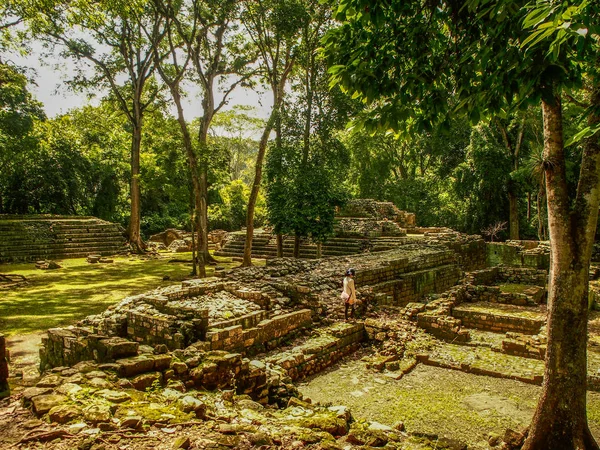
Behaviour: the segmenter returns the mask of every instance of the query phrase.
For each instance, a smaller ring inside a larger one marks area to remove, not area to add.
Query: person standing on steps
[[[345,276],[343,280],[343,289],[341,297],[344,302],[345,308],[345,320],[348,321],[348,311],[350,308],[350,318],[354,318],[355,311],[354,306],[356,302],[356,293],[354,280],[355,274],[355,269],[351,268],[346,270]]]

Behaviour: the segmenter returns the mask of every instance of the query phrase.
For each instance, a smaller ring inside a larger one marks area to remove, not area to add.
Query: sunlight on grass
[[[177,283],[189,277],[191,270],[191,263],[168,263],[170,259],[191,260],[191,253],[180,253],[176,254],[163,254],[160,259],[149,259],[133,256],[114,257],[114,264],[89,264],[83,258],[58,261],[64,268],[45,272],[34,268],[34,263],[0,265],[0,273],[23,274],[28,280],[28,284],[12,290],[0,291],[0,332],[9,335],[37,332],[54,327],[72,324],[88,315],[98,313],[127,296],[142,293],[159,287]],[[217,258],[220,266],[228,268],[238,266],[238,262],[232,262],[230,258]],[[207,276],[214,275],[214,266],[207,266]],[[256,265],[263,265],[264,261],[257,260]],[[168,281],[162,281],[165,276],[170,277]]]

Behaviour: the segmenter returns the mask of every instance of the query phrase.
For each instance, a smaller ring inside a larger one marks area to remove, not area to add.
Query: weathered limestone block
[[[67,397],[63,395],[55,394],[47,394],[45,395],[39,395],[32,398],[31,401],[33,411],[36,415],[40,416],[48,412],[53,408],[57,406],[61,405],[67,401]]]

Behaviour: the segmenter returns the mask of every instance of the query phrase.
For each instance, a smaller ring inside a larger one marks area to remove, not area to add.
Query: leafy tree
[[[339,3],[337,17],[344,22],[324,40],[334,82],[375,106],[372,116],[363,122],[368,126],[425,129],[433,127],[450,112],[467,113],[474,123],[483,115],[496,115],[517,104],[541,102],[544,126],[544,150],[542,166],[545,174],[552,259],[549,287],[548,347],[543,389],[524,449],[598,449],[588,427],[586,414],[588,270],[600,202],[600,145],[597,132],[600,125],[600,75],[598,71],[600,6],[597,2],[540,0],[534,4],[513,0],[494,1],[472,0],[465,4],[445,1],[434,4],[420,0],[373,3],[362,0],[352,0]],[[587,125],[575,138],[585,138],[576,197],[569,196],[563,136],[562,100],[564,91],[571,92],[585,81],[589,82]]]
[[[19,212],[26,212],[28,206],[21,202],[15,197],[7,198],[7,191],[16,189],[20,190],[19,173],[23,168],[20,164],[37,144],[37,140],[33,130],[36,122],[45,119],[41,104],[35,100],[27,88],[27,78],[13,66],[0,63],[0,171],[3,175],[0,179],[0,213]],[[13,202],[20,202],[19,206]]]
[[[260,74],[263,80],[270,88],[273,96],[273,107],[260,139],[255,167],[255,173],[247,208],[246,233],[244,252],[243,265],[247,266],[251,265],[251,255],[254,226],[254,215],[262,179],[263,162],[271,133],[275,127],[284,98],[285,86],[296,60],[296,50],[300,31],[309,18],[305,4],[298,0],[255,0],[247,3],[242,19],[247,32],[259,53],[258,63],[260,67]]]
[[[128,119],[131,126],[131,182],[130,194],[131,210],[128,231],[130,244],[135,251],[142,251],[145,247],[140,232],[140,157],[143,121],[145,112],[157,99],[160,90],[150,81],[155,68],[152,47],[152,43],[164,35],[161,16],[157,15],[145,0],[123,3],[107,1],[92,2],[86,0],[76,3],[44,5],[39,16],[30,21],[32,30],[51,45],[62,47],[62,56],[74,59],[77,64],[77,74],[71,81],[72,87],[91,91],[108,90]],[[145,33],[149,30],[151,38]]]
[[[239,85],[247,84],[253,72],[248,64],[254,59],[243,34],[239,32],[239,16],[241,3],[237,0],[223,2],[193,0],[189,2],[155,2],[156,10],[163,16],[166,23],[167,38],[164,45],[171,61],[162,63],[161,49],[158,41],[155,46],[155,58],[162,79],[168,86],[177,109],[177,113],[183,136],[194,189],[195,207],[199,232],[199,254],[202,268],[203,263],[212,259],[208,249],[208,181],[209,167],[212,155],[208,143],[209,130],[214,116],[226,105],[230,95]],[[188,73],[201,89],[202,114],[198,122],[196,145],[193,143],[181,103],[182,92],[181,83]],[[222,98],[216,102],[217,86],[222,87]]]
[[[211,129],[211,138],[218,146],[227,149],[230,175],[232,182],[241,178],[248,186],[252,181],[252,174],[256,158],[257,144],[255,137],[265,125],[264,120],[256,117],[254,108],[248,106],[238,105],[229,110],[221,111],[213,118],[213,126]]]

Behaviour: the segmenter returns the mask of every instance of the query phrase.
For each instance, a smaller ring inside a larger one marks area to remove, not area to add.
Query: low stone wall
[[[545,270],[523,267],[496,266],[480,270],[469,272],[466,276],[466,280],[469,284],[490,286],[502,282],[506,283],[525,284],[533,285],[542,287],[546,287],[548,272]]]
[[[486,254],[486,245],[483,239],[478,236],[460,235],[453,239],[443,239],[442,242],[446,247],[456,253],[459,264],[464,271],[470,271],[480,269],[486,266],[487,257]]]
[[[469,285],[466,287],[468,300],[474,303],[479,302],[483,302],[504,304],[522,306],[537,306],[545,300],[545,290],[539,287],[533,286],[520,292],[503,292],[500,286],[475,286]]]
[[[8,363],[6,357],[7,350],[6,349],[6,341],[4,335],[0,333],[0,399],[8,396],[10,393],[8,382],[9,371],[8,370]]]
[[[502,315],[501,311],[488,312],[459,307],[453,308],[452,315],[456,318],[462,321],[463,326],[497,332],[513,331],[528,334],[538,334],[541,328],[545,324],[545,320],[507,315]]]
[[[209,326],[214,329],[221,328],[226,328],[238,325],[242,326],[243,329],[246,329],[255,327],[262,321],[268,319],[268,311],[261,310],[232,319],[213,323]]]
[[[547,340],[545,336],[530,336],[517,333],[511,333],[507,333],[507,338],[502,341],[502,346],[500,350],[505,353],[512,355],[541,360],[545,359],[547,347]]]
[[[498,279],[503,282],[524,284],[528,284],[543,287],[547,286],[548,270],[524,267],[504,267],[504,266],[499,269]]]
[[[332,365],[343,357],[357,350],[365,338],[364,324],[360,323],[353,324],[340,322],[321,331],[318,337],[309,339],[306,343],[291,350],[266,359],[268,363],[275,364],[281,367],[294,381],[302,379],[317,373]]]
[[[143,344],[152,345],[165,344],[170,350],[182,348],[198,340],[203,340],[205,335],[208,324],[208,311],[204,310],[205,316],[203,319],[181,320],[174,316],[160,316],[132,311],[127,312],[127,336],[131,339]]]
[[[120,358],[137,355],[140,344],[118,337],[111,337],[94,334],[88,329],[80,327],[70,327],[68,328],[57,328],[48,330],[46,336],[42,337],[42,347],[40,351],[40,366],[42,371],[54,367],[72,366],[82,361],[113,362]]]
[[[550,256],[549,247],[544,243],[532,248],[530,244],[526,247],[514,241],[509,241],[505,243],[495,242],[490,242],[486,244],[487,256],[487,266],[494,266],[503,265],[513,267],[527,267],[548,270],[550,263]]]
[[[265,345],[274,341],[276,342],[296,330],[308,327],[312,324],[312,311],[307,309],[281,315],[262,321],[252,328],[244,329],[242,325],[235,325],[225,328],[215,329],[211,329],[206,333],[206,338],[209,343],[212,350],[223,350],[253,353],[260,350],[265,350]]]
[[[391,305],[402,306],[420,299],[428,294],[443,292],[457,283],[461,275],[460,269],[456,264],[454,255],[450,252],[440,252],[436,254],[428,255],[410,260],[406,258],[390,261],[386,265],[362,270],[357,273],[356,282],[362,295],[371,300],[381,296],[391,298]]]

